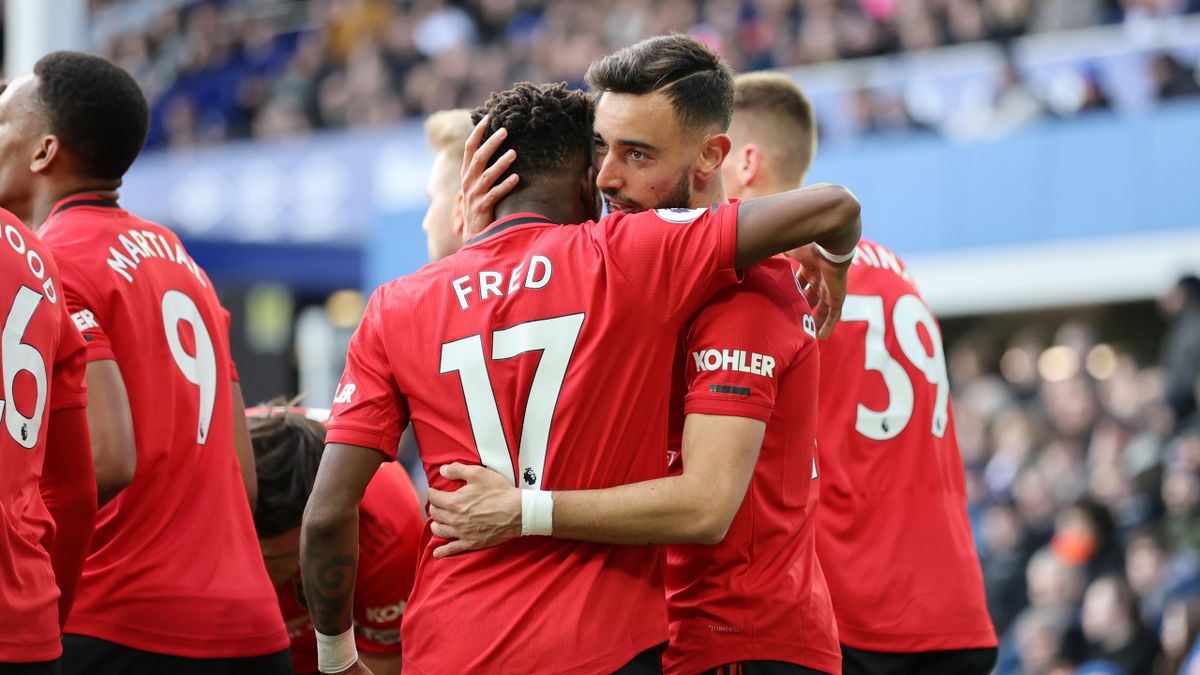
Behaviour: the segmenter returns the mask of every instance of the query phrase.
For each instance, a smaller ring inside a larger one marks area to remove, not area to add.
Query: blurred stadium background
[[[588,62],[618,47],[660,32],[687,31],[717,48],[737,70],[784,69],[815,101],[822,146],[810,180],[845,183],[860,195],[868,234],[904,255],[943,326],[975,532],[997,631],[1004,636],[999,673],[1048,673],[1058,653],[1086,654],[1090,644],[1106,643],[1154,672],[1175,672],[1200,635],[1200,284],[1200,205],[1200,0],[347,0],[7,0],[3,5],[5,73],[18,76],[49,48],[79,48],[105,55],[136,75],[152,103],[153,123],[147,150],[128,176],[121,200],[131,210],[175,228],[213,278],[234,318],[233,343],[248,401],[301,391],[310,406],[328,405],[365,295],[380,282],[424,265],[424,190],[432,157],[420,127],[423,116],[446,107],[472,106],[516,80],[579,82]]]

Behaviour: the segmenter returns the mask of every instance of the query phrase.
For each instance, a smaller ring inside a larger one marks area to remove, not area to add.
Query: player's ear
[[[596,180],[598,172],[597,165],[593,162],[589,162],[587,168],[582,174],[582,182],[580,186],[580,195],[583,212],[587,218],[595,220],[599,219],[601,211],[601,199]]]
[[[463,209],[464,196],[461,189],[455,193],[455,201],[452,213],[452,225],[455,235],[460,239],[464,239],[464,233],[465,227]]]
[[[711,180],[719,175],[721,167],[731,150],[731,140],[727,134],[715,134],[707,137],[703,142],[696,164],[696,177],[704,181]]]
[[[57,136],[50,134],[40,138],[38,144],[35,148],[33,156],[31,159],[30,170],[33,173],[44,173],[53,165],[55,161],[60,159],[59,154],[61,150],[61,145]]]
[[[740,186],[745,187],[750,185],[758,178],[762,165],[763,155],[761,149],[755,144],[751,143],[742,147],[737,157],[731,157],[728,161],[737,161],[736,172]]]

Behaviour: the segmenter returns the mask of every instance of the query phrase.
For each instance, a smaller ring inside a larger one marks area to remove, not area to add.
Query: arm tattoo
[[[305,593],[314,627],[322,633],[332,635],[345,631],[342,627],[351,623],[351,602],[353,595],[357,559],[352,555],[329,555],[319,556],[312,563],[316,564],[315,574],[309,574],[311,563],[305,571]]]

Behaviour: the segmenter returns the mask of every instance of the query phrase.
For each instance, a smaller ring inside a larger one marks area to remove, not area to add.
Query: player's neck
[[[566,191],[558,192],[547,192],[539,194],[530,192],[523,194],[510,196],[499,203],[495,209],[495,216],[497,220],[519,213],[535,213],[543,216],[555,223],[576,223],[588,220],[590,216],[583,214],[580,205],[563,204],[562,196]]]
[[[41,227],[50,216],[55,205],[64,200],[77,195],[95,195],[105,199],[118,200],[120,182],[77,179],[49,185],[37,191],[32,201],[28,221],[35,230]]]

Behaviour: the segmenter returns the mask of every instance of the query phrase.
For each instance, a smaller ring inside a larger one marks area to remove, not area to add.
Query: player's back
[[[49,553],[44,546],[55,528],[38,488],[47,446],[48,420],[52,410],[84,406],[82,346],[64,310],[59,275],[53,258],[41,241],[12,214],[0,208],[0,327],[4,336],[0,346],[0,371],[4,375],[0,392],[0,525],[0,633],[0,663],[54,660],[60,653],[57,600],[59,595]]]
[[[767,425],[753,474],[744,499],[723,541],[715,545],[671,545],[667,555],[667,587],[672,641],[663,659],[666,673],[705,672],[730,663],[759,660],[790,662],[823,672],[839,672],[841,658],[829,593],[815,549],[819,477],[817,451],[819,355],[815,320],[786,259],[775,258],[745,269],[742,284],[721,290],[690,322],[685,338],[686,399],[672,403],[688,414],[713,414],[758,419]],[[672,470],[682,470],[678,455],[673,453]],[[672,430],[672,445],[678,447],[680,431]]]
[[[456,487],[437,473],[440,465],[453,462],[486,465],[525,489],[559,490],[609,487],[663,476],[667,395],[679,328],[705,299],[735,278],[736,206],[715,210],[612,215],[597,223],[566,227],[526,213],[499,220],[452,256],[377,290],[354,338],[326,439],[393,452],[405,419],[411,418],[431,486],[449,491]],[[613,546],[528,536],[490,550],[437,560],[429,554],[440,542],[425,528],[416,581],[402,628],[406,669],[430,673],[487,672],[612,672],[666,638],[661,552],[657,547]]]
[[[235,377],[228,340],[229,319],[205,273],[194,263],[174,233],[101,200],[78,199],[59,204],[43,229],[43,237],[61,261],[68,304],[88,344],[88,361],[114,359],[121,371],[132,415],[137,454],[134,481],[101,509],[74,610],[66,630],[149,651],[193,658],[235,658],[283,650],[288,641],[264,567],[234,449],[231,382]]]
[[[886,248],[863,239],[851,268],[840,325],[822,347],[819,439],[824,481],[817,547],[832,593],[842,643],[858,649],[887,652],[910,652],[989,647],[996,644],[983,593],[982,578],[965,509],[963,466],[955,434],[940,328],[900,261]]]

